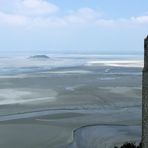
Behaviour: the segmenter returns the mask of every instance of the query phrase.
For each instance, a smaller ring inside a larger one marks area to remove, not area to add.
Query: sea
[[[114,66],[119,67],[117,66],[124,67],[143,67],[143,55],[102,55],[92,54],[88,55],[80,54],[45,54],[50,58],[30,58],[30,57],[38,55],[44,55],[42,54],[25,54],[25,56],[21,54],[10,54],[6,55],[0,56],[0,76],[9,76],[21,74],[25,74],[29,73],[47,71],[53,69],[68,67],[85,66],[101,65],[108,66]]]

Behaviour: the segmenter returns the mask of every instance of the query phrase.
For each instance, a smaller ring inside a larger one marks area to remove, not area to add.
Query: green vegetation
[[[142,143],[141,143],[137,146],[136,144],[132,143],[126,143],[124,144],[120,147],[115,146],[114,148],[142,148]]]

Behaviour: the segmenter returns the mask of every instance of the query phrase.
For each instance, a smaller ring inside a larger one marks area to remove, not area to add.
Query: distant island
[[[34,59],[39,60],[37,59],[41,60],[45,60],[50,59],[50,57],[46,55],[33,55],[35,56],[30,56],[29,59]]]

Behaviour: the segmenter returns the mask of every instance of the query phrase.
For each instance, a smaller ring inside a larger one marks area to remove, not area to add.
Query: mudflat
[[[140,66],[134,67],[130,62],[129,66],[117,65],[105,65],[97,62],[78,66],[71,66],[25,73],[21,73],[14,75],[0,76],[0,147],[5,148],[91,148],[102,148],[106,147],[110,148],[128,141],[139,142],[141,135],[141,89],[142,69]]]

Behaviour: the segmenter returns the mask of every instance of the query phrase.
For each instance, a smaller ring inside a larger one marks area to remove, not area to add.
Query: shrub
[[[137,146],[133,143],[126,143],[124,144],[120,147],[115,146],[114,148],[142,148],[142,143],[141,143]]]

